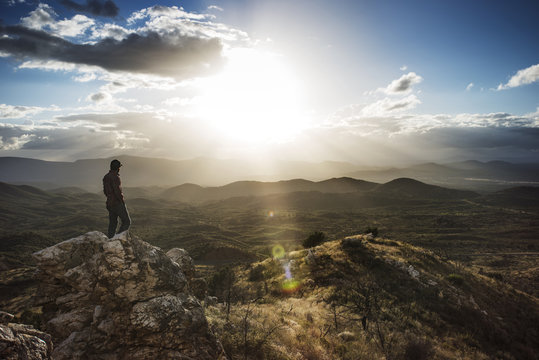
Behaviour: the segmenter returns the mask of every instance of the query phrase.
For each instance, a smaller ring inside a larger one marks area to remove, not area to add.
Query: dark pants
[[[121,225],[118,231],[119,234],[124,231],[129,229],[131,221],[125,203],[120,203],[108,208],[109,214],[109,218],[108,237],[111,238],[115,235],[118,222],[118,216],[121,221]]]

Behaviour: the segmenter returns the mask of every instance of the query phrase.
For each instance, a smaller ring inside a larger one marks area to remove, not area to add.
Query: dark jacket
[[[119,174],[117,171],[110,170],[103,178],[103,191],[107,198],[106,205],[108,210],[109,209],[118,204],[124,203],[124,199],[121,186],[121,182]]]

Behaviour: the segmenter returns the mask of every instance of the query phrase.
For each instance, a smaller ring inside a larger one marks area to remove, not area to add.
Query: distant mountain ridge
[[[362,191],[367,191],[375,188],[379,184],[350,178],[333,178],[318,182],[301,179],[273,182],[243,181],[236,182],[220,187],[210,187],[206,188],[192,184],[185,184],[165,190],[161,195],[165,199],[200,203],[215,200],[223,200],[228,198],[248,196],[263,196],[275,194],[287,194],[297,192],[309,192],[314,191],[322,193],[346,193]]]
[[[263,163],[256,161],[242,161],[201,158],[179,161],[164,159],[127,156],[116,156],[124,165],[121,170],[124,187],[149,187],[153,186],[168,187],[176,186],[180,184],[191,183],[201,184],[207,186],[217,186],[245,179],[265,181],[276,181],[282,179],[307,178],[315,180],[320,180],[343,175],[357,170],[357,166],[344,162],[334,162],[330,161],[318,163],[291,161],[283,161]],[[81,187],[88,191],[97,191],[101,186],[102,177],[108,171],[110,162],[114,158],[98,159],[86,159],[73,162],[59,162],[13,157],[0,157],[0,181],[15,184],[26,184],[45,189],[50,189],[62,187]]]
[[[377,168],[363,169],[351,163],[330,161],[318,163],[291,161],[243,161],[202,158],[178,161],[163,159],[128,156],[117,156],[125,165],[121,171],[124,188],[145,188],[144,193],[154,194],[160,191],[156,187],[167,188],[178,186],[185,186],[177,192],[186,191],[188,183],[214,187],[245,180],[269,182],[285,179],[307,179],[312,182],[332,178],[362,179],[368,182],[385,183],[398,178],[411,178],[426,183],[440,186],[481,191],[493,191],[516,186],[539,185],[539,163],[517,164],[500,161],[483,162],[471,160],[446,164],[427,163],[401,168]],[[102,159],[86,159],[73,162],[59,162],[10,157],[0,157],[0,181],[15,184],[26,184],[48,190],[57,188],[76,187],[95,192],[100,190],[102,177],[107,172],[112,158]],[[197,188],[191,185],[191,191],[198,192]],[[74,189],[63,190],[72,194]],[[297,183],[299,187],[308,185]],[[345,186],[340,182],[339,187]],[[229,191],[234,192],[231,186]]]
[[[420,164],[404,168],[395,168],[372,170],[359,170],[346,175],[355,178],[360,178],[365,180],[384,183],[399,178],[412,178],[426,183],[443,186],[484,191],[493,191],[516,186],[529,185],[539,186],[539,163],[529,163],[517,164],[501,161],[482,162],[474,160],[444,164],[428,163]]]
[[[384,184],[380,184],[346,177],[342,177],[315,182],[303,179],[298,179],[274,182],[240,181],[217,187],[204,187],[194,184],[185,184],[162,190],[158,188],[128,188],[123,190],[128,202],[133,203],[149,203],[157,205],[159,201],[170,201],[191,204],[201,204],[218,201],[224,201],[233,204],[243,202],[257,206],[272,203],[278,206],[295,204],[300,207],[324,208],[325,206],[341,208],[363,206],[373,206],[412,201],[433,201],[476,198],[480,195],[472,191],[452,189],[423,183],[414,179],[404,178],[395,179]],[[26,185],[14,185],[0,182],[0,197],[9,202],[27,199],[31,201],[54,201],[54,199],[71,199],[77,201],[88,199],[96,200],[102,194],[77,192],[76,188],[60,188],[46,191]]]

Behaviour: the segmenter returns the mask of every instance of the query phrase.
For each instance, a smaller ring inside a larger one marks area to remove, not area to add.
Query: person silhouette
[[[119,217],[121,221],[121,225],[117,233],[120,233],[129,229],[131,222],[125,203],[123,193],[122,194],[121,182],[119,172],[122,165],[120,161],[115,159],[110,162],[110,170],[103,178],[103,192],[107,198],[106,203],[106,207],[109,213],[108,237],[111,238],[115,235]]]

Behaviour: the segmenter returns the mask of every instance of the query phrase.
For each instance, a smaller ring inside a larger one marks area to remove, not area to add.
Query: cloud
[[[428,114],[418,115],[389,113],[381,116],[366,116],[361,114],[362,107],[350,106],[335,114],[329,123],[304,130],[295,140],[269,146],[266,150],[274,156],[316,161],[323,159],[345,160],[373,165],[399,165],[430,161],[442,162],[466,159],[535,161],[539,147],[539,117],[536,113],[520,116],[506,113],[449,115],[443,114]],[[0,148],[2,156],[60,157],[69,159],[103,157],[127,152],[133,155],[179,158],[203,156],[221,156],[224,152],[232,156],[245,153],[242,145],[225,141],[217,130],[196,119],[173,116],[163,111],[88,113],[57,117],[52,121],[35,125],[22,125],[0,124]],[[257,144],[255,151],[264,151],[264,144]]]
[[[127,20],[128,25],[133,25],[142,20],[145,20],[144,26],[140,27],[138,31],[151,32],[155,32],[163,35],[173,32],[179,32],[185,36],[189,36],[203,38],[217,38],[230,43],[250,44],[250,39],[247,33],[224,24],[213,22],[215,16],[210,14],[198,14],[186,12],[183,8],[179,8],[175,6],[169,7],[157,5],[133,13]]]
[[[148,18],[152,20],[176,19],[193,20],[205,20],[209,18],[213,18],[214,15],[189,13],[182,8],[179,8],[176,6],[169,7],[160,5],[155,5],[155,6],[143,9],[133,13],[127,20],[127,24],[132,24],[138,21]]]
[[[7,4],[10,6],[15,6],[17,4],[21,4],[26,2],[26,0],[7,0]]]
[[[406,97],[397,100],[390,98],[385,98],[363,107],[360,112],[360,116],[378,116],[394,112],[409,110],[414,108],[422,102],[413,94]]]
[[[330,122],[318,127],[306,131],[282,152],[292,154],[300,154],[305,157],[344,160],[379,166],[410,164],[429,161],[440,162],[459,161],[464,159],[522,161],[536,162],[537,153],[539,149],[539,118],[536,113],[522,116],[504,113],[480,114],[460,114],[456,115],[436,114],[415,115],[411,114],[388,114],[384,116],[366,116],[361,114],[362,107],[347,107],[333,115]]]
[[[88,98],[88,100],[98,103],[110,100],[112,98],[110,94],[105,92],[99,92],[97,93],[91,94]]]
[[[520,70],[514,75],[510,79],[506,84],[499,84],[497,90],[501,90],[506,89],[517,87],[524,85],[533,83],[539,81],[539,64],[536,64],[524,69]]]
[[[120,41],[109,38],[100,41],[94,44],[76,44],[42,31],[30,29],[22,26],[0,26],[0,47],[0,51],[6,52],[19,59],[33,58],[43,60],[54,60],[62,62],[98,66],[108,71],[121,71],[171,76],[178,78],[189,78],[210,73],[221,66],[222,62],[221,54],[222,44],[218,39],[206,39],[188,36],[177,33],[162,35],[152,32],[143,35],[132,34]]]
[[[223,8],[216,5],[210,5],[209,7],[208,5],[208,10],[214,10],[221,11],[221,12],[225,10]]]
[[[108,148],[114,148],[114,143],[117,139],[117,134],[124,134],[130,139],[128,143],[132,153],[147,156],[176,157],[181,158],[201,156],[211,156],[219,153],[222,143],[222,138],[216,130],[206,126],[206,124],[195,119],[172,117],[165,112],[156,111],[144,112],[88,113],[57,117],[56,120],[63,128],[78,129],[85,127],[91,128],[114,139],[109,141]],[[99,153],[98,149],[91,149],[86,156]],[[67,148],[67,152],[75,153],[73,149]],[[88,144],[82,143],[78,147],[84,147]]]
[[[46,29],[50,30],[52,34],[62,37],[75,37],[80,35],[95,24],[95,21],[83,15],[77,14],[71,19],[65,19],[60,21],[56,21],[56,17],[58,16],[50,6],[41,2],[36,9],[30,12],[29,16],[25,17],[21,19],[21,24],[25,27],[36,30],[42,30]]]
[[[0,119],[18,119],[23,118],[43,112],[48,111],[59,111],[59,107],[53,106],[47,108],[43,107],[31,106],[17,106],[4,104],[0,104]]]
[[[115,24],[106,23],[101,26],[93,28],[91,38],[94,39],[100,39],[111,38],[119,41],[124,39],[130,34],[135,32],[135,30],[130,30]]]
[[[0,123],[0,150],[11,151],[19,150],[44,151],[52,151],[78,153],[86,151],[98,151],[101,147],[103,151],[110,151],[116,149],[128,149],[142,147],[148,140],[130,131],[101,128],[86,124],[82,125],[68,126],[36,125],[29,126],[4,124]]]
[[[28,16],[21,19],[21,24],[26,27],[39,30],[42,29],[46,26],[54,23],[57,15],[54,11],[49,5],[42,3],[41,2],[35,10],[30,12]]]
[[[90,13],[93,15],[107,17],[116,17],[119,12],[119,8],[113,1],[109,0],[104,1],[94,0],[87,0],[86,4],[82,5],[70,0],[61,0],[61,3],[65,6],[69,8],[79,12]]]
[[[398,79],[392,81],[387,87],[383,89],[378,89],[381,91],[391,95],[399,94],[403,94],[411,91],[413,85],[420,83],[424,79],[418,75],[414,72],[410,72],[407,74],[403,75]]]
[[[408,67],[406,65],[402,65],[400,68],[401,71],[406,71]]]
[[[466,91],[470,91],[474,86],[474,83],[473,82],[469,83],[466,87]]]

